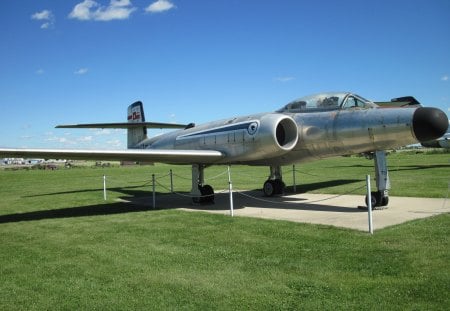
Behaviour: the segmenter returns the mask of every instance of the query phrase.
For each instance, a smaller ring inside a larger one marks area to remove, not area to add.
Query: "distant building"
[[[33,165],[38,164],[44,162],[44,159],[33,159],[15,158],[2,158],[0,164],[3,165]]]

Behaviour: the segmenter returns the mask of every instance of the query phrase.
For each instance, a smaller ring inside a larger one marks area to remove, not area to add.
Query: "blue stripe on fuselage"
[[[180,136],[176,139],[194,138],[195,136],[208,135],[227,132],[231,132],[239,130],[248,130],[249,126],[254,123],[260,124],[259,123],[259,122],[255,120],[254,120],[246,122],[240,123],[224,126],[219,127],[208,130],[206,130]]]

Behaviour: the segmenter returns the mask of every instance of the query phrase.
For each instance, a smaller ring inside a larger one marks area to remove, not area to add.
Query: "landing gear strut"
[[[270,166],[270,175],[268,179],[264,184],[263,187],[263,192],[265,196],[271,197],[271,196],[284,194],[285,185],[283,181],[282,182],[282,177],[281,166]]]
[[[205,167],[204,165],[194,164],[192,167],[192,185],[191,192],[192,200],[194,204],[207,203],[214,203],[214,189],[209,185],[204,185],[204,171]]]
[[[377,191],[371,192],[370,199],[373,207],[380,207],[387,206],[389,202],[389,198],[388,191],[390,188],[390,182],[388,172],[386,157],[386,151],[374,151],[374,158],[376,181]],[[368,198],[366,195],[366,205],[368,205]]]

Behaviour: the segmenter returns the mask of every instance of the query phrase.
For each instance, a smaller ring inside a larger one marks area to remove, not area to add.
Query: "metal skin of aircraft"
[[[204,184],[204,170],[207,166],[240,164],[270,167],[270,174],[263,186],[263,191],[266,196],[283,194],[285,185],[282,180],[281,166],[337,156],[366,153],[374,156],[377,190],[371,194],[372,206],[386,206],[389,200],[388,193],[390,185],[384,150],[439,138],[447,131],[448,119],[445,113],[439,109],[422,106],[382,108],[373,102],[351,93],[323,93],[301,98],[290,103],[275,112],[261,113],[215,121],[200,125],[145,122],[142,102],[136,102],[128,107],[128,122],[118,123],[82,124],[57,126],[57,128],[124,128],[128,130],[128,150],[76,150],[42,149],[0,149],[0,156],[9,157],[22,157],[68,159],[120,160],[192,165],[192,185],[191,192],[194,202],[210,202],[214,200],[214,191],[212,187]],[[172,128],[176,130],[148,139],[147,128]]]

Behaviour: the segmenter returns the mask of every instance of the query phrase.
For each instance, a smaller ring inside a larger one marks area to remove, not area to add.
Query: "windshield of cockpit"
[[[342,108],[353,108],[351,107],[367,108],[370,106],[371,102],[359,96],[348,93],[321,93],[300,98],[286,105],[277,112],[296,112],[324,110],[332,110]]]

